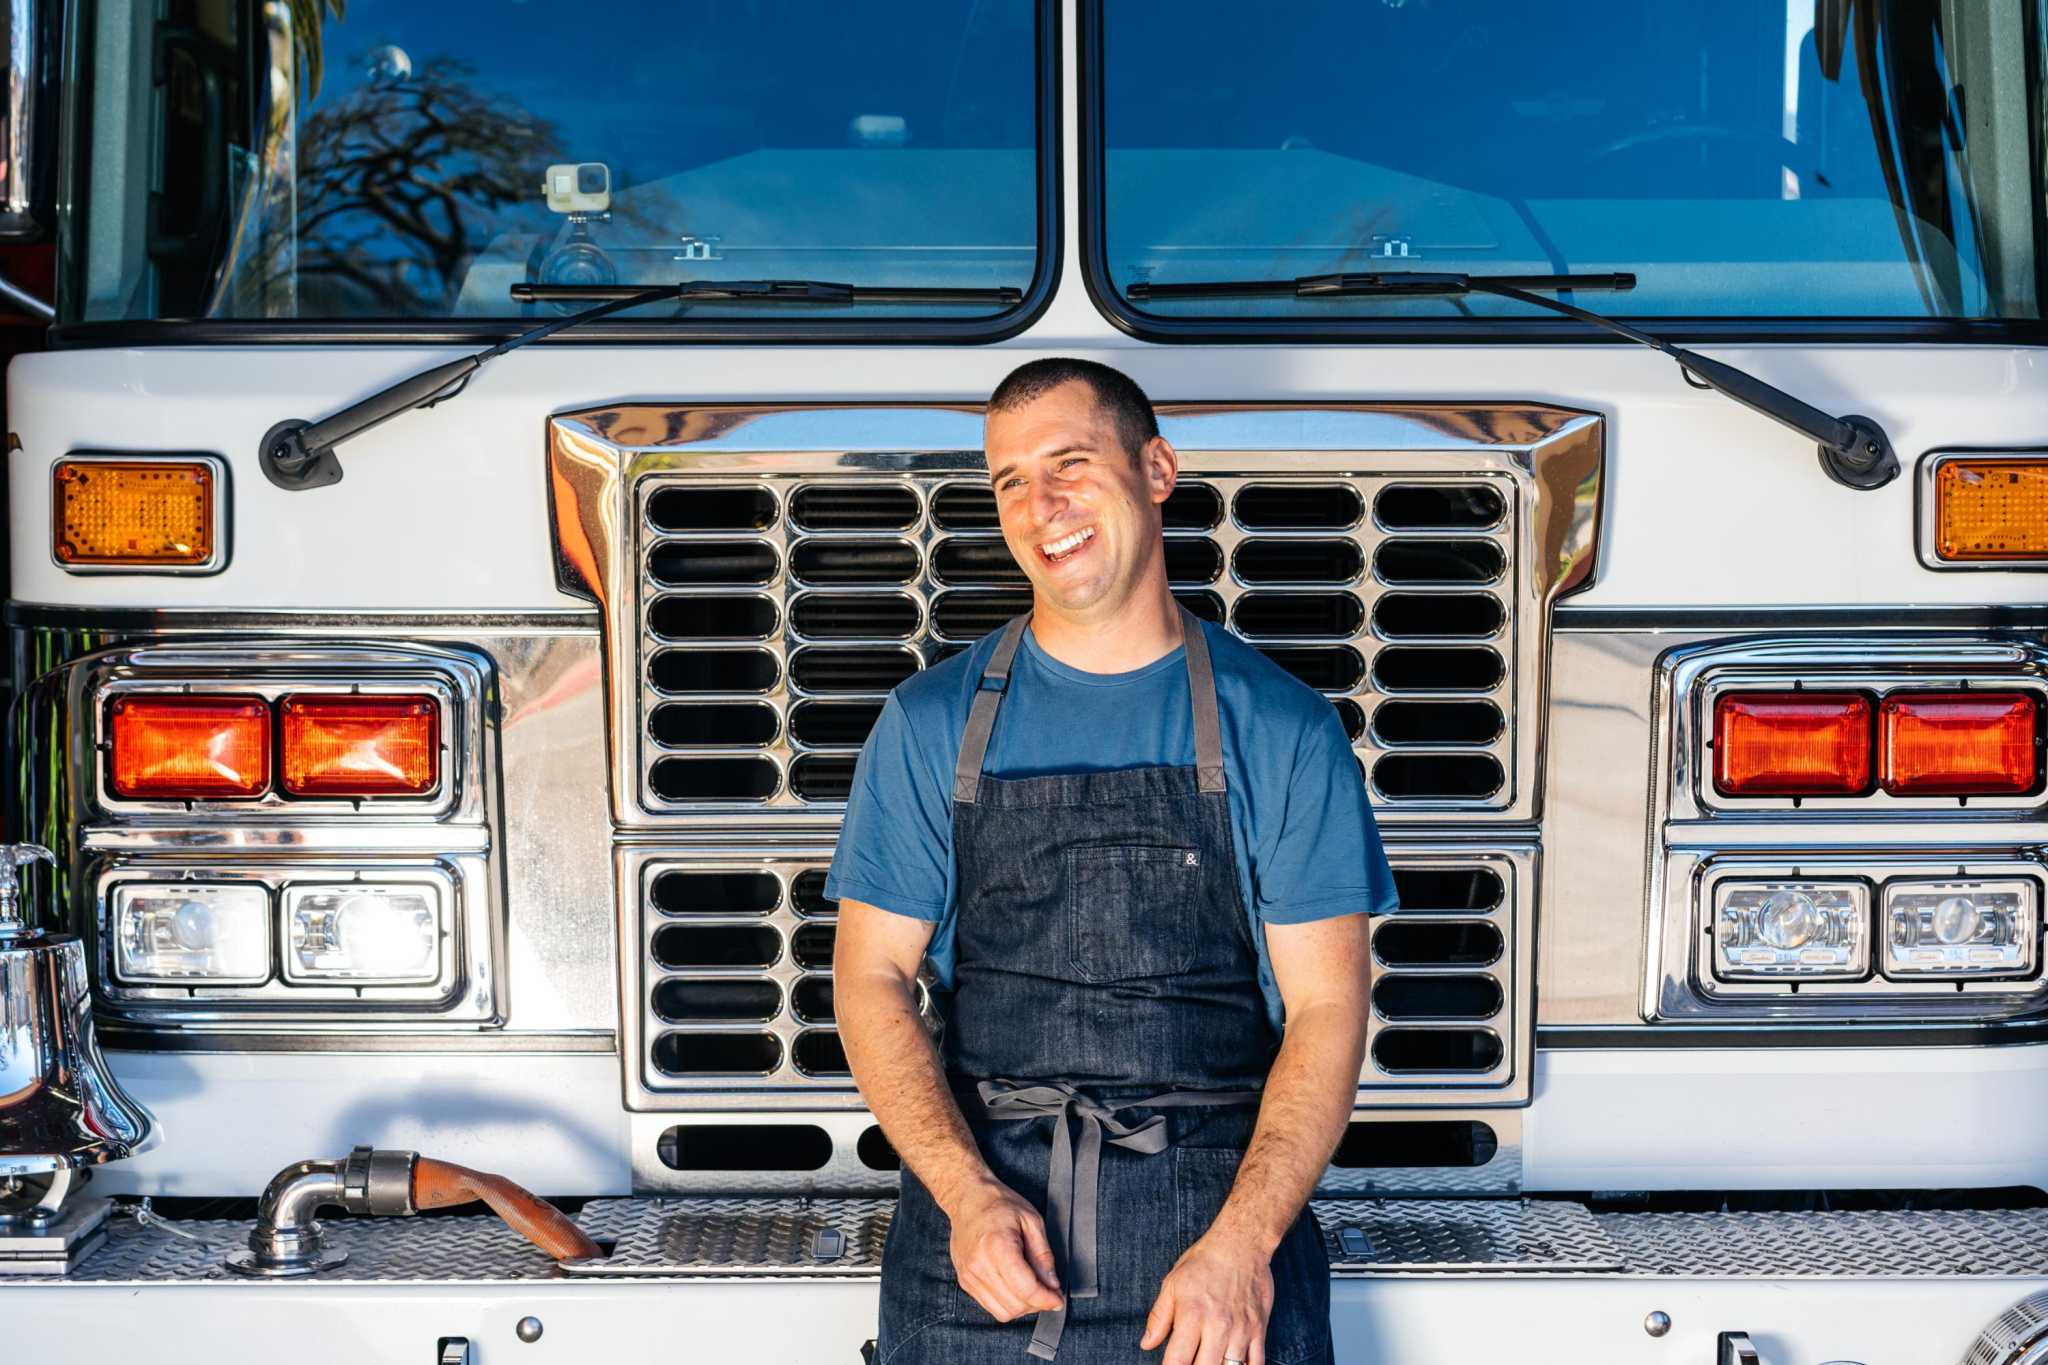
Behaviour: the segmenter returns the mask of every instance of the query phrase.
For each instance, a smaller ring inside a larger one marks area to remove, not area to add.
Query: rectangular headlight
[[[434,981],[440,974],[440,945],[444,930],[439,890],[431,884],[355,883],[329,886],[295,885],[285,888],[285,977],[296,982],[408,983]]]
[[[1714,974],[1722,980],[1857,979],[1869,974],[1869,890],[1863,882],[1723,882],[1714,889]]]
[[[1885,960],[1883,969],[1886,976],[2010,977],[2031,975],[2035,969],[2039,924],[2038,885],[2024,878],[2007,880],[1888,881],[1884,889]]]
[[[112,930],[115,974],[121,981],[139,984],[260,984],[270,978],[270,903],[267,887],[248,884],[126,883],[112,889]]]

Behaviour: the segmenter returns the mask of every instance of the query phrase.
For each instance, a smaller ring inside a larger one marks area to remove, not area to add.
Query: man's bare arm
[[[1183,1256],[1163,1284],[1140,1347],[1147,1350],[1166,1342],[1165,1365],[1232,1359],[1261,1365],[1265,1326],[1273,1298],[1270,1259],[1308,1200],[1342,1134],[1354,1102],[1363,1057],[1370,981],[1367,915],[1354,914],[1297,925],[1267,925],[1268,954],[1287,1014],[1283,1042],[1268,1078],[1253,1139],[1239,1168],[1231,1194],[1207,1233]]]
[[[916,976],[934,925],[848,898],[841,902],[834,958],[834,1007],[850,1066],[860,1092],[903,1161],[931,1193],[952,1224],[951,1252],[961,1287],[994,1316],[1004,1321],[1061,1305],[1053,1255],[1039,1213],[995,1177],[979,1153],[948,1086],[939,1055],[916,1009]]]

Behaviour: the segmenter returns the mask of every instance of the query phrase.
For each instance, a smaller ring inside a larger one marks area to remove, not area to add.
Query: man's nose
[[[1040,480],[1034,485],[1031,494],[1031,510],[1036,521],[1041,525],[1048,525],[1057,520],[1064,511],[1068,501],[1064,490],[1047,481]]]

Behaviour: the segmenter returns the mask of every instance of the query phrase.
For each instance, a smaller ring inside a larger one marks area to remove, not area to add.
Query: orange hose
[[[502,1176],[481,1172],[421,1156],[415,1162],[412,1187],[413,1204],[420,1210],[458,1206],[481,1199],[512,1228],[556,1260],[602,1257],[602,1249],[569,1218],[555,1207]]]

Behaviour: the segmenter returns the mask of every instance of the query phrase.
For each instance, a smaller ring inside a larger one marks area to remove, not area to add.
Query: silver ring
[[[1246,1365],[1246,1361],[1233,1358],[1225,1357],[1221,1365]]]

